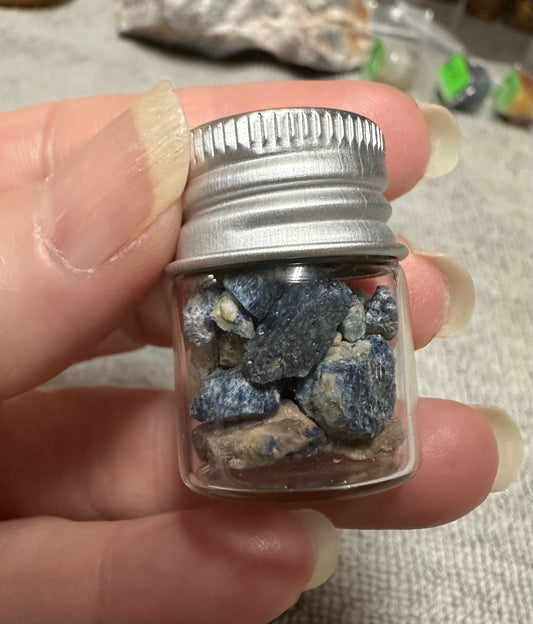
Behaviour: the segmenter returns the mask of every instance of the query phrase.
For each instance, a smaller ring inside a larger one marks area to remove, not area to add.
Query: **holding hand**
[[[105,388],[34,389],[75,361],[150,344],[170,345],[170,323],[162,270],[174,255],[180,227],[179,198],[186,181],[189,158],[189,127],[246,110],[292,106],[322,106],[353,110],[374,120],[384,132],[387,147],[388,199],[404,194],[424,175],[440,175],[455,166],[460,141],[453,117],[439,107],[420,108],[407,95],[383,85],[358,82],[279,83],[181,89],[177,96],[165,82],[143,96],[106,96],[41,105],[0,115],[0,397],[3,401],[0,419],[0,551],[0,620],[9,621],[267,622],[292,605],[303,590],[325,581],[335,568],[339,545],[333,526],[356,528],[401,528],[430,526],[454,520],[479,504],[492,491],[506,488],[520,465],[520,439],[516,428],[500,410],[468,407],[448,400],[422,399],[418,405],[423,458],[419,473],[404,486],[375,496],[318,504],[315,510],[293,511],[276,507],[221,503],[195,496],[178,481],[173,396],[167,391]],[[407,277],[415,347],[421,348],[436,336],[448,336],[466,325],[473,308],[473,285],[466,271],[445,256],[413,250],[402,264]]]

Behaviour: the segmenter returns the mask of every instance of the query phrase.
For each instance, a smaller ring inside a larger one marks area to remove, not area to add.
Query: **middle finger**
[[[4,402],[0,424],[0,437],[4,451],[0,456],[0,518],[40,515],[55,515],[79,520],[132,518],[213,503],[209,499],[192,494],[179,479],[175,423],[175,404],[171,392],[106,388],[72,388],[58,391],[34,391]],[[498,450],[492,429],[480,413],[466,406],[450,401],[423,399],[419,402],[418,423],[422,449],[421,467],[415,477],[400,487],[377,495],[338,502],[320,503],[319,510],[329,515],[339,526],[394,528],[434,525],[452,520],[468,512],[483,500],[492,487],[498,467]]]

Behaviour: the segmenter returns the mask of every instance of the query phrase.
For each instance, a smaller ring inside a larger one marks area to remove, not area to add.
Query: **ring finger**
[[[46,514],[81,520],[130,518],[209,504],[208,499],[194,495],[180,482],[177,459],[174,401],[171,392],[107,388],[72,388],[58,391],[34,391],[4,402],[0,432],[6,450],[0,458],[0,489],[3,493],[0,513],[3,518]],[[452,401],[423,399],[419,401],[418,423],[422,449],[421,467],[414,479],[396,489],[374,496],[320,505],[320,510],[327,513],[341,526],[394,528],[433,525],[452,520],[468,512],[486,497],[498,477],[499,489],[509,483],[519,466],[520,439],[507,417],[498,412],[487,420],[483,412]]]

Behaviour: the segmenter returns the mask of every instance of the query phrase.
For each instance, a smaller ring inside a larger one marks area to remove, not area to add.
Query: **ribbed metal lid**
[[[266,260],[358,255],[402,258],[407,250],[397,243],[386,223],[391,213],[391,206],[381,195],[386,186],[385,151],[382,132],[374,122],[357,114],[340,110],[316,108],[294,108],[257,111],[225,118],[200,126],[192,131],[192,155],[189,181],[183,196],[183,223],[175,261],[166,268],[173,274]]]

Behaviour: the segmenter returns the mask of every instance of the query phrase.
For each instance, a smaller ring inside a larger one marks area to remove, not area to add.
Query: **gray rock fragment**
[[[297,402],[305,413],[318,423],[330,437],[354,439],[374,437],[381,432],[393,413],[395,404],[395,367],[394,356],[390,347],[382,337],[373,335],[353,343],[343,342],[331,348],[323,360],[306,380],[296,395]]]
[[[293,453],[304,452],[306,448],[324,439],[324,433],[314,422],[303,414],[294,403],[283,401],[275,414],[266,417],[260,420],[221,427],[218,423],[202,424],[193,430],[193,442],[200,458],[213,465],[226,464],[233,469],[240,470],[272,465]]]
[[[227,332],[223,332],[217,337],[218,349],[218,359],[219,365],[225,368],[233,368],[239,366],[241,363],[244,355],[246,340],[240,336]]]
[[[230,291],[243,307],[248,312],[258,321],[262,320],[275,302],[282,295],[284,287],[283,283],[277,280],[271,279],[259,274],[243,274],[241,275],[231,276],[224,278],[224,285]]]
[[[396,336],[398,329],[398,312],[397,303],[392,291],[388,286],[380,285],[376,289],[372,297],[366,302],[365,307],[366,334],[380,334],[387,340],[391,340]]]
[[[257,388],[250,384],[244,377],[240,368],[230,369],[222,369],[218,368],[209,375],[203,381],[200,394],[193,399],[189,409],[190,415],[202,422],[209,422],[237,417],[243,419],[252,416],[271,413],[277,410],[280,401],[279,392],[272,388]]]
[[[383,455],[390,456],[394,454],[402,443],[405,437],[403,426],[399,418],[393,415],[381,433],[375,437],[367,440],[339,440],[332,442],[330,449],[333,453],[346,457],[353,460],[363,460],[375,458],[379,455]]]
[[[200,345],[205,344],[212,340],[215,334],[215,326],[211,318],[211,315],[216,302],[220,295],[221,289],[216,285],[211,286],[201,286],[188,300],[184,308],[182,316],[183,320],[183,331],[186,338],[195,345]]]
[[[355,293],[353,296],[353,302],[346,317],[340,327],[340,330],[343,336],[347,341],[354,342],[359,339],[364,337],[366,332],[365,313],[364,305],[359,297]]]
[[[304,377],[324,356],[335,339],[338,325],[343,321],[352,303],[352,296],[348,287],[341,282],[329,280],[314,282],[306,282],[287,285],[284,293],[257,328],[256,336],[247,343],[242,367],[245,377],[254,383],[264,384],[287,377]]]
[[[356,68],[365,62],[371,46],[370,30],[372,11],[370,3],[363,0],[204,0],[200,1],[182,0],[117,0],[115,20],[118,32],[166,43],[183,45],[214,57],[224,57],[244,50],[261,49],[285,61],[324,71],[346,71]]]
[[[255,333],[254,325],[253,321],[245,311],[240,307],[239,303],[229,291],[225,290],[218,298],[215,302],[210,317],[216,324],[222,330],[231,332],[248,339],[253,337]]]

